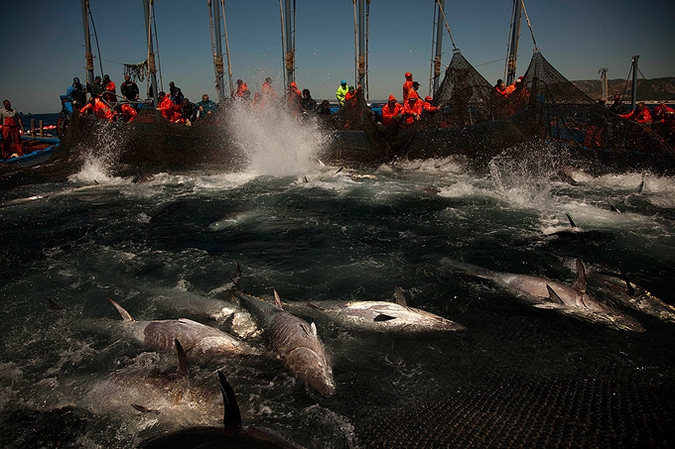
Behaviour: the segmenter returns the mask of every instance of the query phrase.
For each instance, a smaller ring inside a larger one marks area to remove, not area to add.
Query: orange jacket
[[[237,97],[245,97],[249,91],[248,87],[246,83],[241,83],[243,84],[238,85],[234,95]]]
[[[638,123],[642,124],[651,123],[652,120],[650,110],[646,107],[641,108],[637,108],[633,111],[629,113],[625,114],[620,114],[620,117],[630,120],[636,121]]]
[[[388,101],[394,101],[393,106],[390,102],[382,107],[382,124],[387,125],[391,124],[393,119],[400,114],[403,114],[403,107],[400,103],[394,102],[397,100],[391,94]]]
[[[114,113],[112,109],[102,100],[98,97],[92,98],[93,102],[91,101],[84,106],[80,111],[80,113],[85,113],[90,110],[93,112],[96,117],[108,120],[112,120]]]
[[[411,94],[409,98],[405,102],[403,106],[403,112],[405,119],[405,124],[411,124],[420,119],[424,109],[423,102],[418,98],[417,94]],[[411,101],[414,97],[417,101],[411,102]]]
[[[122,103],[119,110],[118,115],[123,121],[128,122],[132,122],[137,115],[137,112],[135,108],[128,104]]]
[[[174,104],[169,95],[165,95],[163,99],[159,101],[158,108],[164,117],[169,120],[173,120],[174,108]]]
[[[406,80],[403,85],[403,100],[404,102],[408,99],[409,93],[413,90],[413,77],[412,73],[406,71],[405,76]]]

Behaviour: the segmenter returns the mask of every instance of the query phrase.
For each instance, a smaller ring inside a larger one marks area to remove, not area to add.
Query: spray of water
[[[327,134],[319,129],[317,122],[313,116],[302,116],[292,113],[281,107],[270,107],[259,109],[243,104],[236,104],[233,109],[229,124],[235,143],[240,146],[247,155],[249,160],[249,171],[258,175],[288,176],[301,174],[316,166],[317,152],[327,143],[329,138]]]
[[[122,128],[116,123],[101,122],[95,129],[96,139],[100,143],[95,146],[96,150],[90,148],[80,151],[84,158],[84,162],[81,170],[70,177],[70,181],[81,182],[89,182],[105,180],[111,178],[116,164],[118,160],[120,151],[126,140],[124,137],[124,128]]]

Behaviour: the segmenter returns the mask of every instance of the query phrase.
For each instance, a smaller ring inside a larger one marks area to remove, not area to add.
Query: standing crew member
[[[339,107],[343,106],[345,101],[345,97],[349,90],[347,86],[347,82],[346,80],[342,80],[339,87],[338,88],[335,95],[338,102]]]
[[[125,80],[121,86],[121,93],[125,99],[131,102],[137,101],[139,97],[139,89],[136,83],[132,81],[130,75],[127,74],[123,76]]]
[[[4,109],[0,109],[0,116],[2,128],[2,135],[3,139],[2,146],[2,158],[9,158],[15,154],[18,156],[22,155],[21,134],[24,130],[19,113],[11,107],[11,102],[8,100],[3,100]]]
[[[403,100],[405,104],[405,102],[410,94],[411,91],[414,91],[413,85],[414,83],[413,78],[413,74],[410,72],[406,72],[405,75],[406,80],[403,85]]]

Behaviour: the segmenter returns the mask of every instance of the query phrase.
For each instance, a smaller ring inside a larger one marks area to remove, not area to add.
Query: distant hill
[[[671,101],[675,100],[675,77],[662,77],[664,78],[646,79],[638,79],[637,96],[637,101]],[[632,80],[614,79],[608,81],[608,100],[611,101],[616,94],[622,95],[625,100],[630,98],[632,94]],[[602,94],[601,80],[578,80],[571,82],[590,97],[594,99],[599,99]]]

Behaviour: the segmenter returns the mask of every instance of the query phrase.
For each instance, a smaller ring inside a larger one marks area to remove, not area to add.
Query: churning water
[[[313,154],[325,137],[280,116],[259,123],[260,116],[242,114],[234,126],[241,146],[251,149],[251,169],[240,174],[160,173],[143,185],[106,175],[105,163],[93,162],[67,183],[33,185],[0,193],[0,234],[2,238],[0,384],[0,442],[3,447],[132,447],[151,436],[184,427],[221,424],[222,410],[215,369],[223,370],[237,394],[244,423],[268,427],[303,446],[321,448],[396,447],[672,447],[675,410],[675,323],[630,308],[608,290],[589,282],[589,292],[640,321],[646,332],[622,331],[546,309],[534,308],[498,286],[455,269],[456,261],[500,271],[541,276],[573,284],[575,259],[581,258],[590,272],[620,272],[667,303],[675,304],[675,181],[641,174],[593,177],[573,172],[574,183],[552,180],[549,166],[495,159],[489,175],[474,176],[449,160],[413,161],[362,172],[323,166]],[[275,288],[286,301],[390,300],[397,285],[406,293],[408,304],[463,324],[468,330],[447,334],[412,337],[352,331],[325,321],[316,326],[331,356],[338,391],[327,399],[306,390],[275,358],[266,356],[235,357],[213,362],[192,361],[188,387],[175,379],[175,354],[158,353],[129,338],[117,313],[105,298],[117,300],[138,320],[186,318],[221,327],[217,312],[231,305],[229,292],[238,262],[242,266],[244,290],[268,298]],[[51,310],[45,296],[59,304],[63,310]],[[152,412],[141,412],[130,404],[141,405]]]

